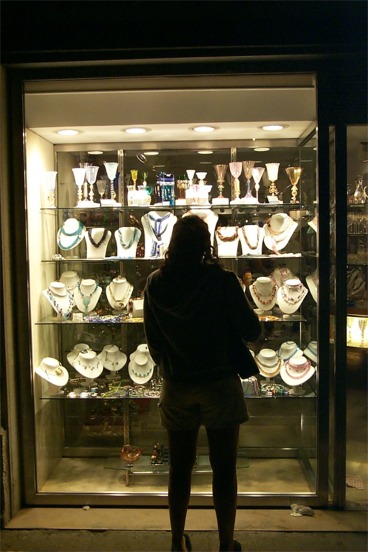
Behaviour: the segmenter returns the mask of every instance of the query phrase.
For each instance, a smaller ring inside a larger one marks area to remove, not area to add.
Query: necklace
[[[90,363],[83,363],[79,358],[78,360],[78,365],[85,370],[89,370],[93,371],[96,367],[97,370],[99,368],[101,364],[99,360],[94,361]]]
[[[277,360],[275,364],[271,366],[270,367],[270,368],[274,368],[276,365],[276,369],[274,371],[270,372],[267,371],[265,366],[261,364],[259,360],[257,358],[255,359],[261,373],[267,377],[272,377],[276,376],[279,372],[280,371],[281,359]]]
[[[151,238],[153,243],[151,248],[150,257],[157,257],[160,253],[160,247],[163,243],[162,236],[168,228],[169,222],[168,220],[165,227],[161,230],[161,224],[170,217],[171,217],[171,213],[169,213],[161,218],[154,218],[151,214],[147,214],[142,217],[142,222],[144,221],[146,222],[145,227],[147,227],[148,232]],[[152,226],[151,221],[152,221],[154,226]]]
[[[238,238],[238,226],[235,227],[235,231],[233,235],[229,236],[224,236],[221,231],[223,227],[219,226],[216,230],[217,235],[220,240],[224,242],[228,242],[233,241]]]
[[[279,230],[275,230],[271,225],[272,218],[267,221],[267,224],[268,230],[274,241],[278,243],[279,242],[283,241],[286,237],[286,233],[290,228],[293,222],[291,218],[289,216],[285,223],[283,223],[281,229]],[[281,236],[278,239],[277,236]]]
[[[73,248],[81,241],[85,227],[84,226],[79,220],[78,222],[78,228],[73,232],[67,233],[63,225],[59,230],[58,233],[58,245],[60,249],[65,250],[69,250]],[[62,237],[63,235],[69,237],[67,238],[75,236],[77,237],[70,243],[68,244],[63,244],[62,241]]]
[[[270,293],[266,295],[262,294],[257,290],[256,285],[257,284],[252,284],[251,288],[256,298],[262,305],[266,305],[272,302],[276,296],[277,288],[276,284],[274,284]]]
[[[81,285],[80,281],[77,285],[78,290],[82,298],[82,301],[85,308],[85,312],[88,312],[88,307],[92,299],[93,294],[94,295],[98,288],[98,284],[96,281],[94,290],[89,294],[84,294],[81,289]]]
[[[71,314],[73,306],[73,299],[72,295],[68,292],[63,296],[58,296],[58,300],[57,299],[52,291],[47,287],[47,292],[48,298],[52,305],[54,309],[58,314],[64,318],[69,318]],[[60,305],[57,301],[63,301],[66,297],[68,301],[66,305],[64,300]]]
[[[112,284],[109,285],[107,289],[114,303],[113,308],[119,310],[126,306],[127,303],[132,292],[133,286],[127,282],[127,288],[124,293],[122,298],[120,299],[115,298],[115,297],[112,290]]]
[[[300,365],[300,366],[295,365],[290,361],[285,364],[285,370],[289,377],[296,380],[301,379],[306,375],[310,368],[311,364],[309,360]],[[297,375],[292,375],[288,369],[289,367],[297,371]]]
[[[290,305],[294,305],[298,303],[304,298],[306,291],[306,290],[301,282],[298,286],[293,286],[298,294],[296,297],[290,296],[288,296],[286,290],[287,290],[287,286],[282,286],[280,289],[280,294],[282,298],[285,302],[286,303]]]
[[[149,376],[152,372],[153,368],[152,366],[149,368],[147,372],[143,373],[144,372],[139,372],[135,371],[132,364],[131,363],[130,369],[131,367],[131,371],[135,376],[144,378],[145,377]]]
[[[134,228],[131,239],[126,243],[124,243],[121,230],[120,231],[120,227],[118,230],[119,240],[121,245],[123,249],[127,250],[132,246],[135,241],[138,241],[139,237],[137,240],[139,230],[136,228]]]
[[[94,240],[92,235],[93,229],[89,229],[88,231],[88,235],[91,243],[95,248],[101,247],[100,246],[104,241],[105,240],[108,233],[108,230],[105,228],[102,236],[100,240],[97,242]]]
[[[247,234],[245,230],[245,228],[243,225],[242,229],[242,233],[244,237],[244,239],[249,249],[254,250],[256,250],[257,249],[259,245],[260,235],[260,228],[258,225],[257,228],[256,243],[254,246],[250,244]]]
[[[49,373],[45,367],[41,364],[42,369],[46,375],[48,380],[50,381],[49,376],[50,376],[54,375],[59,376],[63,374],[63,372],[61,368],[61,363],[59,363],[59,366],[55,368],[52,374]]]

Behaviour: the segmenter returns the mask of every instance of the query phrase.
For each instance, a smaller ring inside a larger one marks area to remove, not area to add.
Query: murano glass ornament
[[[260,182],[262,178],[264,171],[264,167],[254,167],[252,170],[252,174],[255,184],[256,197],[256,201],[259,202],[259,196]]]
[[[192,169],[190,169],[186,170],[186,171],[189,181],[189,186],[192,186],[193,182],[193,178],[196,171]]]
[[[82,200],[82,187],[84,183],[86,171],[86,168],[72,168],[73,173],[76,185],[77,185],[78,189],[78,201],[77,206],[81,206]]]
[[[293,204],[299,203],[298,202],[297,198],[298,190],[297,186],[303,171],[303,167],[287,167],[285,170],[292,186],[291,189],[291,198],[290,203]]]
[[[136,185],[138,177],[138,169],[131,169],[130,174],[131,172],[131,176],[133,183],[134,190],[136,189]]]
[[[267,163],[266,165],[268,177],[271,183],[269,187],[269,194],[272,196],[277,196],[278,194],[278,190],[275,184],[275,182],[278,178],[278,174],[279,168],[280,163]]]
[[[247,184],[247,188],[245,197],[243,198],[245,203],[247,202],[251,202],[255,199],[254,198],[251,192],[251,185],[252,171],[254,167],[255,163],[255,161],[243,161],[242,163],[243,169]]]
[[[207,173],[205,172],[197,172],[196,174],[199,180],[199,185],[204,185],[204,180],[206,177]]]
[[[239,176],[241,175],[242,169],[242,163],[240,162],[230,162],[229,167],[230,171],[233,178],[232,185],[231,189],[232,187],[231,199],[236,202],[239,200],[240,192],[240,185]]]
[[[98,166],[92,166],[88,165],[86,168],[86,179],[90,186],[89,196],[89,200],[93,203],[94,196],[93,187],[96,181],[99,168]]]
[[[127,468],[132,468],[134,464],[139,458],[144,450],[142,448],[131,445],[124,445],[120,452],[120,458],[125,461],[124,467]]]
[[[45,174],[46,188],[47,186],[48,196],[48,207],[55,208],[55,194],[56,180],[57,172],[55,171],[47,171]]]
[[[111,200],[115,200],[116,194],[114,188],[114,180],[116,176],[118,165],[118,163],[114,162],[104,162],[105,167],[106,169],[107,175],[110,181],[110,196]]]
[[[219,165],[214,165],[215,172],[218,185],[219,194],[218,197],[220,198],[224,198],[223,193],[225,178],[226,173],[228,168],[228,164],[217,164]]]

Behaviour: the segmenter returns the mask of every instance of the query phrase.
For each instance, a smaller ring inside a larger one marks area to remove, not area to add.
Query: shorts
[[[247,421],[249,418],[241,382],[238,376],[199,384],[189,382],[176,382],[165,380],[163,382],[159,404],[160,417],[162,426],[169,430],[186,431],[196,430],[202,425],[210,429],[221,429]]]

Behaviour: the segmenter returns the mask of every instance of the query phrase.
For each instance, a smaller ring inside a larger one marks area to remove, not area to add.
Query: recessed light
[[[217,129],[216,128],[212,126],[202,125],[198,125],[200,126],[193,127],[190,129],[196,132],[202,133],[211,132],[212,132]]]
[[[103,154],[103,151],[95,150],[93,151],[88,151],[87,153],[90,155],[99,155]]]
[[[285,126],[287,125],[277,124],[269,124],[271,125],[266,125],[259,127],[263,130],[270,131],[276,131],[281,130],[287,127]]]
[[[155,156],[159,154],[159,152],[157,151],[148,151],[144,152],[144,155],[149,156]]]
[[[137,135],[146,133],[149,129],[141,127],[130,127],[123,130],[123,131],[129,134],[133,134]]]
[[[254,151],[259,152],[263,152],[268,151],[271,149],[267,147],[256,147],[258,148],[254,148]]]
[[[57,134],[64,136],[72,136],[76,135],[80,133],[80,131],[73,129],[62,129],[57,131],[56,130]]]
[[[198,154],[203,155],[208,155],[213,154],[213,151],[209,150],[202,150],[198,151]]]

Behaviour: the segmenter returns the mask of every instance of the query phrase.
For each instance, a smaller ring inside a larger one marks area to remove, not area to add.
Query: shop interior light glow
[[[347,316],[347,346],[351,347],[355,347],[368,348],[368,316]]]
[[[142,127],[131,127],[124,129],[125,130],[123,131],[129,134],[139,135],[148,132],[149,129]]]
[[[212,132],[215,130],[215,127],[206,125],[201,125],[193,127],[192,126],[191,130],[201,133]]]
[[[57,131],[57,135],[58,134],[62,136],[74,136],[80,133],[81,132],[75,129],[61,129]]]
[[[265,125],[259,128],[263,129],[261,130],[271,131],[275,131],[282,130],[287,127],[285,125],[277,124],[271,124],[269,125]]]

